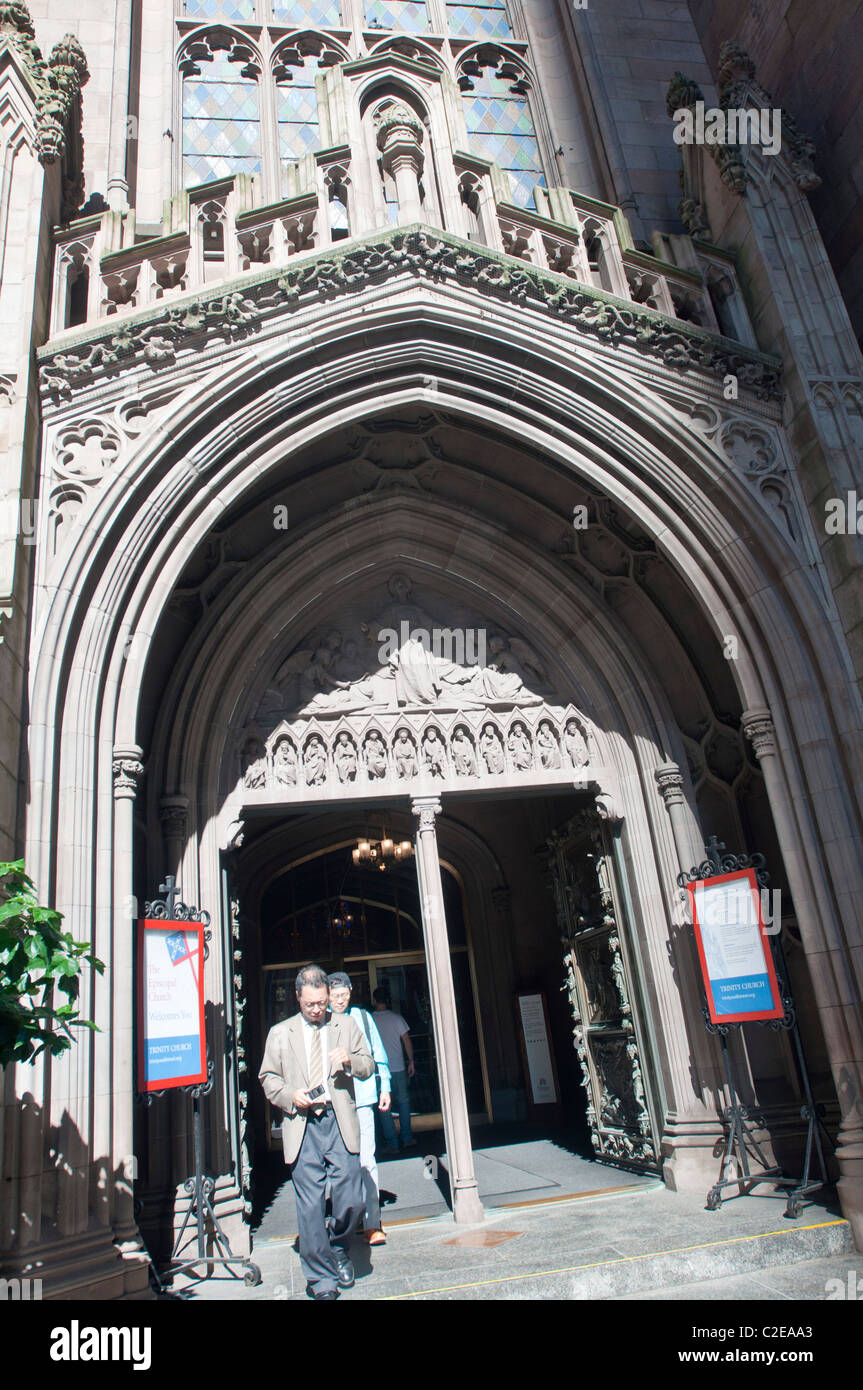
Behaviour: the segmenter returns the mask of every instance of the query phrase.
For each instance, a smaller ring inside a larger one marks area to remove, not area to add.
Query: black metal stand
[[[191,1095],[193,1103],[193,1135],[195,1175],[184,1182],[184,1190],[192,1199],[175,1242],[169,1262],[161,1274],[155,1274],[159,1289],[177,1274],[205,1265],[207,1271],[198,1275],[200,1279],[211,1279],[215,1265],[244,1267],[244,1284],[253,1287],[259,1285],[262,1278],[260,1270],[250,1257],[235,1255],[213,1207],[212,1199],[216,1181],[203,1170],[203,1126],[200,1101],[213,1090],[214,1066],[208,1055],[206,1082],[175,1089]],[[169,876],[158,890],[167,894],[164,901],[156,900],[145,904],[145,917],[162,920],[204,922],[204,956],[208,956],[209,913],[181,903],[175,889],[175,880]],[[148,1106],[154,1098],[168,1094],[162,1090],[138,1098]],[[194,1257],[183,1257],[194,1239],[196,1247]],[[185,1240],[187,1230],[194,1219],[194,1232]],[[206,1248],[209,1239],[212,1249]]]
[[[729,1123],[719,1177],[707,1194],[706,1209],[713,1211],[721,1207],[723,1189],[734,1184],[748,1191],[763,1181],[772,1181],[775,1186],[788,1188],[784,1216],[793,1220],[798,1216],[806,1196],[826,1184],[829,1178],[821,1139],[831,1142],[821,1120],[822,1109],[814,1102],[782,948],[778,936],[771,938],[771,948],[781,990],[784,1013],[782,1018],[764,1021],[771,1029],[788,1031],[793,1039],[795,1058],[804,1101],[799,1114],[808,1121],[803,1173],[800,1179],[783,1177],[780,1167],[770,1167],[756,1139],[747,1109],[742,1103],[734,1083],[727,1037],[730,1028],[741,1028],[741,1023],[712,1024],[705,1000],[703,1010],[706,1030],[719,1036],[728,1091],[732,1103],[723,1112],[723,1119]],[[725,852],[726,846],[712,835],[705,846],[706,859],[702,864],[678,875],[677,881],[682,890],[690,882],[747,868],[754,870],[759,887],[766,887],[770,879],[763,854],[733,855]],[[817,1155],[821,1173],[821,1179],[810,1179],[813,1147]],[[762,1164],[762,1171],[753,1175],[748,1167],[751,1154]],[[740,1169],[736,1178],[726,1176],[733,1159]]]

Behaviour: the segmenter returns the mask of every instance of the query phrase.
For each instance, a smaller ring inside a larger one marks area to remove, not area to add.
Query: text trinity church
[[[724,873],[722,856],[765,856],[767,929],[780,938],[813,1089],[833,1143],[841,1209],[863,1246],[863,1128],[860,539],[863,366],[853,328],[860,271],[831,216],[815,122],[779,94],[783,73],[735,23],[743,6],[689,6],[654,0],[209,0],[0,0],[0,419],[4,441],[0,567],[0,858],[23,858],[40,896],[107,966],[84,981],[88,1031],[66,1055],[4,1070],[0,1227],[4,1272],[41,1275],[48,1297],[146,1296],[148,1251],[163,1264],[187,1209],[194,1162],[189,1091],[140,1096],[137,925],[169,891],[210,915],[202,995],[212,1086],[203,1111],[214,1207],[236,1250],[247,1253],[254,1177],[280,1141],[256,1076],[268,1027],[293,1010],[295,972],[307,960],[350,972],[358,1003],[383,985],[415,1037],[415,1128],[445,1130],[454,1221],[483,1219],[470,1130],[554,1122],[583,1136],[583,1156],[701,1194],[716,1180],[729,1098],[720,1035],[705,1027],[701,965],[682,875]],[[769,1159],[798,1172],[806,1129],[791,1032],[747,1022],[727,1037],[736,1084]]]

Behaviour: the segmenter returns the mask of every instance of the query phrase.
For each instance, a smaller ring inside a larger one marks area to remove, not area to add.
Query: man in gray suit
[[[354,1100],[353,1077],[364,1080],[373,1074],[375,1065],[363,1035],[354,1020],[343,1014],[327,1019],[328,993],[326,973],[314,964],[299,970],[295,984],[300,1013],[274,1026],[269,1033],[259,1077],[268,1100],[283,1111],[282,1132],[285,1161],[289,1164],[296,1198],[301,1265],[307,1280],[307,1292],[317,1300],[336,1300],[339,1288],[350,1288],[354,1282],[354,1271],[348,1255],[351,1238],[362,1216],[364,1203],[359,1155],[360,1135]],[[329,1233],[325,1221],[326,1186],[329,1181],[332,1199],[332,1224]]]

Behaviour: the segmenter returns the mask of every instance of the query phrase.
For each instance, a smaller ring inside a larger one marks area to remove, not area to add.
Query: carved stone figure
[[[457,774],[465,776],[476,775],[476,763],[474,747],[465,730],[460,725],[453,734],[451,745],[453,761]]]
[[[488,771],[492,774],[501,774],[504,770],[504,750],[499,736],[493,725],[487,724],[483,729],[480,739],[480,749]]]
[[[446,749],[437,730],[431,727],[425,734],[422,747],[424,764],[428,771],[434,776],[446,776]]]
[[[407,730],[403,728],[398,731],[393,747],[393,756],[398,777],[405,779],[415,777],[418,771],[415,747],[409,738]]]
[[[333,759],[339,778],[341,782],[355,781],[357,774],[357,757],[356,748],[346,732],[341,732],[339,736],[333,754]]]
[[[551,726],[546,722],[542,722],[539,727],[536,739],[540,760],[544,769],[556,769],[561,767],[561,756],[556,736]]]
[[[532,755],[530,742],[524,726],[521,722],[516,722],[507,740],[507,746],[516,770],[527,770],[531,768],[532,762]]]
[[[320,785],[326,780],[326,751],[321,740],[317,735],[313,735],[306,746],[304,757],[305,778],[307,785]]]
[[[364,744],[364,759],[369,778],[373,780],[384,778],[387,772],[387,755],[385,746],[380,736],[376,731],[372,731],[367,737]]]
[[[244,779],[244,785],[249,789],[256,789],[266,786],[267,770],[266,757],[259,757],[252,762],[247,768]]]
[[[574,719],[569,719],[566,723],[564,737],[564,745],[572,766],[576,768],[584,766],[589,762],[589,754],[587,745]]]
[[[290,740],[285,738],[279,741],[274,752],[273,763],[273,774],[276,785],[296,785],[298,773],[298,761],[296,752]]]

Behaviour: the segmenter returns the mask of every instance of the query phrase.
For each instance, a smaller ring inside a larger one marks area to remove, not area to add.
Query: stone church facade
[[[273,1130],[255,1079],[267,1026],[281,1015],[297,965],[314,958],[408,990],[429,1039],[428,1118],[445,1126],[456,1221],[482,1219],[470,1145],[471,1123],[526,1124],[535,1110],[517,1026],[516,996],[543,994],[562,1123],[582,1125],[588,1153],[689,1192],[713,1183],[727,1097],[718,1040],[704,1029],[696,954],[677,876],[700,864],[713,834],[735,854],[765,854],[810,1075],[832,1139],[842,1209],[863,1243],[863,1134],[860,545],[854,526],[825,527],[831,498],[852,509],[863,434],[863,363],[808,197],[821,183],[803,112],[781,111],[782,145],[674,143],[675,112],[775,112],[748,53],[728,42],[712,75],[685,6],[610,0],[594,12],[559,0],[176,0],[114,7],[0,0],[0,323],[0,411],[5,437],[0,595],[0,799],[4,858],[23,856],[40,893],[107,965],[85,992],[95,1031],[62,1058],[4,1071],[0,1245],[9,1272],[40,1272],[48,1297],[144,1297],[149,1251],[163,1259],[188,1206],[191,1101],[175,1093],[146,1106],[136,1097],[134,923],[169,876],[211,919],[204,987],[213,1088],[207,1100],[206,1160],[217,1210],[237,1249],[247,1249],[251,1186]],[[788,1031],[747,1026],[729,1041],[739,1086],[767,1151],[794,1172],[803,1138],[798,1080]],[[397,871],[370,875],[351,848],[372,841],[410,847]]]

